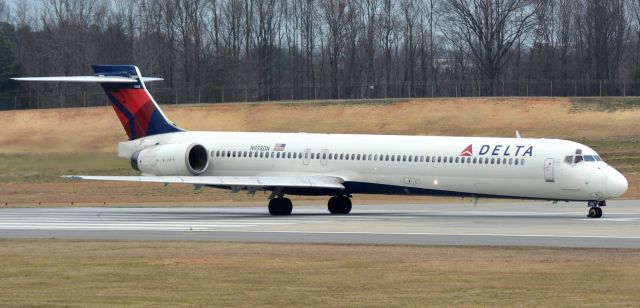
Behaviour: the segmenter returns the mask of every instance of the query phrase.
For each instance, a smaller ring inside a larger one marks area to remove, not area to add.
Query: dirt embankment
[[[359,133],[382,134],[481,136],[514,136],[516,128],[523,136],[532,137],[566,138],[578,141],[623,138],[640,135],[640,108],[623,109],[579,108],[569,98],[444,98],[440,99],[422,99],[407,101],[360,101],[317,103],[291,103],[227,104],[188,106],[161,106],[168,117],[179,125],[190,130],[245,131]],[[114,112],[108,107],[94,108],[33,110],[0,112],[0,118],[5,125],[0,135],[0,153],[61,153],[84,152],[111,153],[116,152],[118,142],[127,138]]]

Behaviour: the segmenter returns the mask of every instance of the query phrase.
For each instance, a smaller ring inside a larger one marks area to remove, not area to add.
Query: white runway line
[[[215,231],[226,232],[255,233],[283,233],[306,234],[334,234],[347,235],[351,234],[356,235],[409,235],[432,236],[474,236],[497,237],[525,237],[529,238],[533,237],[554,238],[583,238],[606,239],[640,239],[640,236],[625,236],[593,235],[562,235],[528,234],[509,234],[487,233],[452,233],[410,232],[378,232],[356,231],[351,232],[331,231],[307,231],[293,230],[271,231],[245,230],[226,230],[220,229]]]

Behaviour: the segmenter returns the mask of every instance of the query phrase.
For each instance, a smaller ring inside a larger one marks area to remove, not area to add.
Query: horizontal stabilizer
[[[328,189],[344,189],[343,180],[337,177],[325,176],[99,176],[77,175],[66,175],[62,178],[89,180],[108,181],[143,182],[156,183],[170,183],[185,184],[204,185],[220,187],[254,187],[258,188],[263,187],[317,188]]]
[[[89,83],[137,83],[139,79],[119,76],[57,76],[55,77],[30,77],[12,78],[13,80],[20,81],[29,81],[52,82],[66,82]],[[142,82],[147,82],[162,81],[162,78],[150,77],[142,77]]]

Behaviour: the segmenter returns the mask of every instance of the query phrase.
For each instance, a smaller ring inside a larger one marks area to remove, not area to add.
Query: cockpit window
[[[578,155],[572,156],[574,155],[570,155],[565,157],[564,162],[570,164],[577,164],[584,161],[585,162],[592,162],[603,161],[599,155]]]

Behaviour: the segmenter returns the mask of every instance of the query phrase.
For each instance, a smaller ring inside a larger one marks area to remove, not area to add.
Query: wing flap
[[[344,189],[343,182],[340,178],[328,176],[100,176],[78,175],[65,175],[64,178],[75,179],[103,181],[145,182],[148,183],[169,183],[233,187],[286,187],[309,188],[338,189]]]

